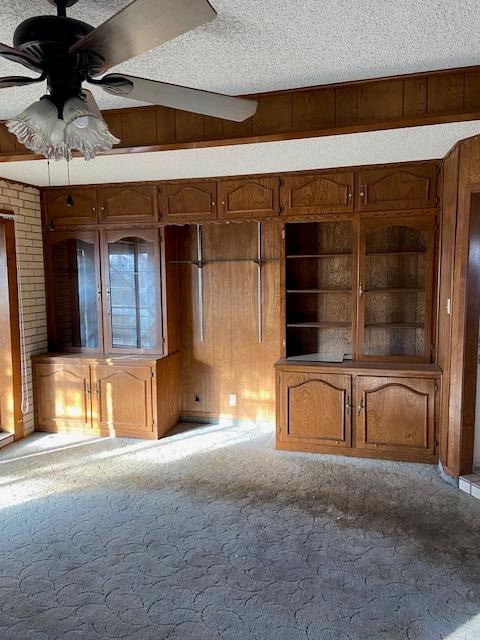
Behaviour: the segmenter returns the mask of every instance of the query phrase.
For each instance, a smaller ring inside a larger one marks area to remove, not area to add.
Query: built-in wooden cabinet
[[[279,372],[280,382],[278,386],[279,400],[279,420],[281,426],[279,430],[279,441],[292,444],[297,443],[305,446],[312,445],[323,445],[342,448],[351,446],[351,376],[325,373]]]
[[[313,217],[327,214],[344,214],[400,210],[431,209],[438,206],[437,181],[439,170],[438,163],[433,161],[396,165],[389,165],[343,169],[331,169],[275,175],[245,176],[231,178],[182,180],[162,182],[44,189],[43,202],[45,224],[53,229],[81,225],[112,225],[124,223],[153,223],[159,220],[164,223],[180,224],[199,223],[220,220],[255,220],[261,218],[274,218],[281,214],[285,217]]]
[[[360,366],[318,365],[293,364],[284,360],[276,364],[277,386],[277,423],[276,446],[280,449],[311,451],[415,461],[432,462],[436,461],[437,398],[439,386],[440,371],[437,366],[414,365],[411,370],[401,369],[394,365],[382,370],[372,367],[366,370]]]
[[[437,194],[436,189],[437,165],[430,163],[420,163],[402,167],[395,166],[380,168],[373,167],[360,169],[357,174],[358,188],[356,192],[356,211],[363,212],[384,210],[403,210],[435,207]]]
[[[271,217],[279,214],[279,178],[252,178],[233,180],[224,180],[218,182],[219,219],[233,219]]]
[[[215,181],[193,181],[189,182],[169,183],[162,184],[159,191],[161,219],[166,222],[179,223],[185,222],[186,223],[195,221],[202,222],[217,219],[217,187]]]
[[[131,221],[140,222],[154,222],[157,218],[157,203],[156,190],[154,186],[133,185],[106,188],[98,191],[98,202],[101,223],[127,223]]]
[[[97,191],[93,188],[82,188],[55,189],[43,191],[43,207],[45,214],[45,223],[51,229],[59,228],[69,226],[77,226],[94,225],[98,223]]]
[[[312,215],[326,213],[348,213],[353,212],[354,172],[317,172],[313,174],[305,174],[282,177],[282,215]]]
[[[60,432],[74,431],[94,435],[111,435],[123,437],[157,438],[163,435],[177,423],[179,418],[179,374],[180,368],[179,353],[161,358],[106,356],[100,357],[84,356],[48,355],[34,356],[32,360],[33,372],[36,429],[41,431]]]

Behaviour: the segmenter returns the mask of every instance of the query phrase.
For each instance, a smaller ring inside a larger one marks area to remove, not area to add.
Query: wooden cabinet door
[[[126,187],[115,187],[102,189],[98,191],[98,196],[101,221],[106,223],[111,222],[144,222],[155,221],[157,218],[157,207],[156,188],[153,186],[136,186],[132,184]]]
[[[356,211],[380,211],[419,208],[428,208],[436,206],[436,179],[437,169],[435,165],[429,164],[422,164],[409,167],[396,167],[377,169],[361,169],[358,173],[356,200]]]
[[[107,434],[126,437],[133,436],[154,437],[154,431],[152,401],[152,386],[153,374],[150,366],[120,364],[116,365],[98,364],[94,366],[92,378],[93,384],[93,419],[103,436]]]
[[[435,403],[435,381],[428,379],[359,376],[354,383],[355,444],[356,448],[394,454],[397,459],[423,459],[428,460],[434,455],[435,429],[434,409]]]
[[[220,204],[219,219],[234,219],[267,217],[279,215],[279,178],[248,178],[236,180],[226,180],[218,182],[218,197]]]
[[[92,427],[90,370],[89,364],[33,363],[33,370],[36,424],[36,429],[50,431],[91,431]]]
[[[289,176],[282,179],[281,197],[282,213],[286,215],[307,215],[327,213],[349,213],[353,211],[353,194],[354,176],[353,172],[324,172],[297,176]]]
[[[351,377],[347,375],[301,373],[280,372],[277,393],[279,414],[278,419],[278,444],[290,444],[301,445],[303,449],[314,448],[319,445],[340,448],[351,447],[350,391],[351,387]]]
[[[66,189],[46,191],[43,198],[43,203],[45,215],[45,222],[48,227],[52,229],[66,226],[91,225],[98,223],[97,206],[97,193],[95,189],[71,188],[73,189]],[[72,197],[67,205],[68,196]]]
[[[216,182],[201,181],[187,183],[163,184],[160,189],[161,215],[161,219],[168,222],[184,223],[205,221],[217,219],[217,202],[216,200],[217,188]]]

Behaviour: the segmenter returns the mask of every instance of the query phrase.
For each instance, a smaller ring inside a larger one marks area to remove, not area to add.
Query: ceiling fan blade
[[[14,48],[4,44],[0,42],[0,56],[21,64],[30,69],[37,71],[42,69],[42,64],[40,60],[29,54],[23,51]]]
[[[214,19],[218,15],[207,0],[135,0],[83,38],[70,49],[70,54],[87,50],[100,55],[104,60],[104,64],[95,73],[101,73],[112,67],[138,55]]]
[[[100,85],[104,90],[114,95],[186,111],[238,122],[242,122],[255,114],[257,107],[257,101],[248,99],[233,97],[225,95],[142,78],[121,74],[109,74],[98,80],[89,80],[95,84]]]
[[[44,75],[37,78],[33,78],[21,76],[10,76],[1,78],[0,79],[0,89],[15,87],[24,86],[40,82],[44,80]]]

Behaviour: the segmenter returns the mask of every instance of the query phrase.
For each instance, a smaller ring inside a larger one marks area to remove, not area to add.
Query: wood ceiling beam
[[[112,133],[122,140],[109,154],[145,152],[297,139],[480,119],[480,66],[462,68],[398,76],[251,95],[260,102],[256,115],[243,123],[234,123],[163,107],[148,106],[103,111]],[[25,160],[39,158],[19,144],[7,130],[4,123],[0,123],[0,161]]]

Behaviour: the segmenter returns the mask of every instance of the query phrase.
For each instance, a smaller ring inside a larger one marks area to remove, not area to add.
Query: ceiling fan
[[[120,142],[109,132],[91,92],[83,88],[84,82],[100,87],[110,94],[214,117],[240,122],[254,115],[257,107],[256,101],[224,95],[119,73],[111,73],[98,77],[112,67],[213,20],[218,15],[207,0],[135,0],[105,22],[96,28],[84,22],[67,17],[66,10],[79,0],[47,0],[57,7],[57,15],[40,16],[27,19],[18,26],[13,37],[13,47],[0,43],[0,55],[41,74],[35,78],[20,76],[0,78],[0,89],[37,83],[46,81],[48,93],[17,117],[8,121],[7,126],[25,146],[50,158],[70,159],[72,150],[78,150],[88,159]]]

